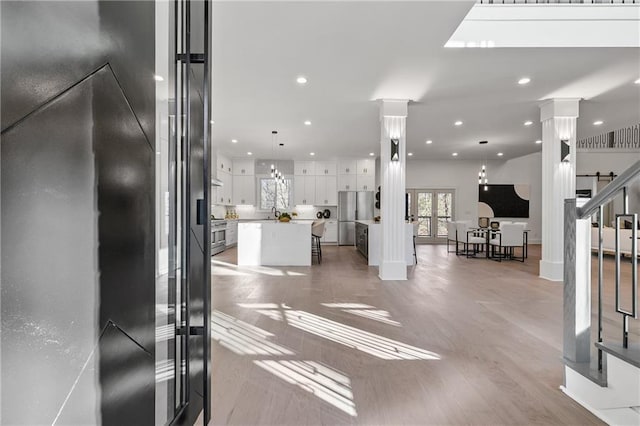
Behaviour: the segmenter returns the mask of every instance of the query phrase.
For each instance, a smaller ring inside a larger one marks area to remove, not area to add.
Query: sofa
[[[603,251],[606,253],[615,253],[615,228],[607,227],[603,227]],[[620,229],[621,244],[620,242],[621,249],[621,253],[627,255],[631,255],[632,241],[631,242],[632,229]],[[594,252],[598,250],[598,227],[591,227],[591,248]],[[640,235],[640,229],[637,234]]]

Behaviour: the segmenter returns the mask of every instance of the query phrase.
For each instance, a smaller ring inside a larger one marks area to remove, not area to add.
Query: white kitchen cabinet
[[[316,184],[315,201],[315,205],[320,205],[324,206],[331,205],[337,205],[337,180],[336,176],[316,176]]]
[[[338,168],[337,173],[339,175],[355,175],[357,172],[357,162],[356,160],[352,160],[346,159],[348,160],[339,160],[337,164]]]
[[[222,182],[223,186],[218,188],[217,204],[230,205],[232,204],[233,190],[233,182],[232,175],[228,173],[224,172],[218,172],[218,179]]]
[[[217,166],[216,168],[217,172],[223,171],[223,172],[231,174],[233,173],[232,162],[229,158],[222,154],[218,154],[217,159]]]
[[[338,235],[338,225],[337,220],[326,220],[325,223],[324,235],[321,239],[321,243],[337,243]]]
[[[235,176],[240,176],[255,175],[255,160],[234,160],[232,164],[233,174]]]
[[[227,226],[225,234],[226,243],[226,247],[234,246],[237,245],[238,222],[234,220],[232,221],[227,221]]]
[[[354,174],[349,175],[343,174],[345,175],[337,175],[337,191],[353,191],[357,190],[356,179],[356,175]]]
[[[357,178],[357,185],[356,187],[358,191],[374,191],[375,189],[375,176],[373,175],[358,175]]]
[[[294,176],[294,205],[313,205],[315,201],[316,183],[316,176]]]
[[[337,165],[335,161],[315,161],[315,170],[314,174],[317,176],[335,176],[337,169]]]
[[[233,175],[233,204],[238,205],[255,205],[255,176],[251,175]]]
[[[357,175],[375,176],[375,160],[371,159],[363,159],[361,160],[357,160]]]
[[[315,174],[315,161],[294,161],[294,175],[299,176],[311,176]]]

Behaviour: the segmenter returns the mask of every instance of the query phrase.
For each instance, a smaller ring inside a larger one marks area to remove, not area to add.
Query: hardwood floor
[[[532,246],[527,262],[495,262],[484,259],[468,259],[447,253],[444,246],[418,246],[419,265],[409,269],[409,281],[380,282],[376,267],[367,267],[363,258],[351,247],[323,247],[323,264],[309,267],[273,268],[236,267],[236,250],[229,250],[212,258],[213,337],[212,424],[264,425],[351,424],[376,425],[498,425],[562,424],[585,425],[602,423],[558,389],[563,380],[562,347],[562,285],[537,278],[540,246]]]

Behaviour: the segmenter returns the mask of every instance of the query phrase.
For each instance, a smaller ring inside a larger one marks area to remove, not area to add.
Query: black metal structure
[[[156,344],[155,208],[156,162],[155,1],[88,0],[84,1],[0,1],[1,69],[0,211],[2,363],[2,424],[155,424]],[[182,231],[172,226],[174,238],[181,238],[183,248],[172,266],[182,271],[174,277],[171,302],[176,303],[175,355],[186,362],[175,363],[175,385],[181,396],[168,407],[175,424],[193,424],[204,408],[205,423],[209,421],[210,376],[209,319],[210,295],[210,224],[199,217],[209,218],[210,142],[209,138],[211,7],[209,1],[177,0],[172,16],[176,69],[175,115],[173,122],[180,130],[172,141],[173,211]]]
[[[2,236],[2,422],[9,424],[116,424],[121,423],[154,424],[155,352],[154,204],[155,84],[152,77],[155,69],[154,2],[28,2],[2,2],[1,42],[2,114],[1,166]]]
[[[177,412],[172,424],[181,425],[193,424],[203,409],[205,425],[210,421],[210,299],[210,258],[211,254],[210,201],[210,113],[211,37],[212,7],[209,1],[178,0],[174,5],[174,62],[173,75],[177,125],[172,142],[181,153],[182,163],[174,166],[182,172],[182,201],[178,204],[183,207],[181,229],[181,258],[176,260],[181,266],[181,280],[175,284],[180,286],[176,309],[181,311],[176,338],[176,351],[182,351],[183,365],[176,364],[176,376],[181,381],[179,401],[176,407]]]

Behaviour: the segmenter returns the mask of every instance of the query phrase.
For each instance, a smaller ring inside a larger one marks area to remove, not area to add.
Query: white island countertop
[[[263,220],[259,221],[242,222],[238,223],[238,265],[253,266],[311,266],[311,220],[280,222],[276,220]]]

